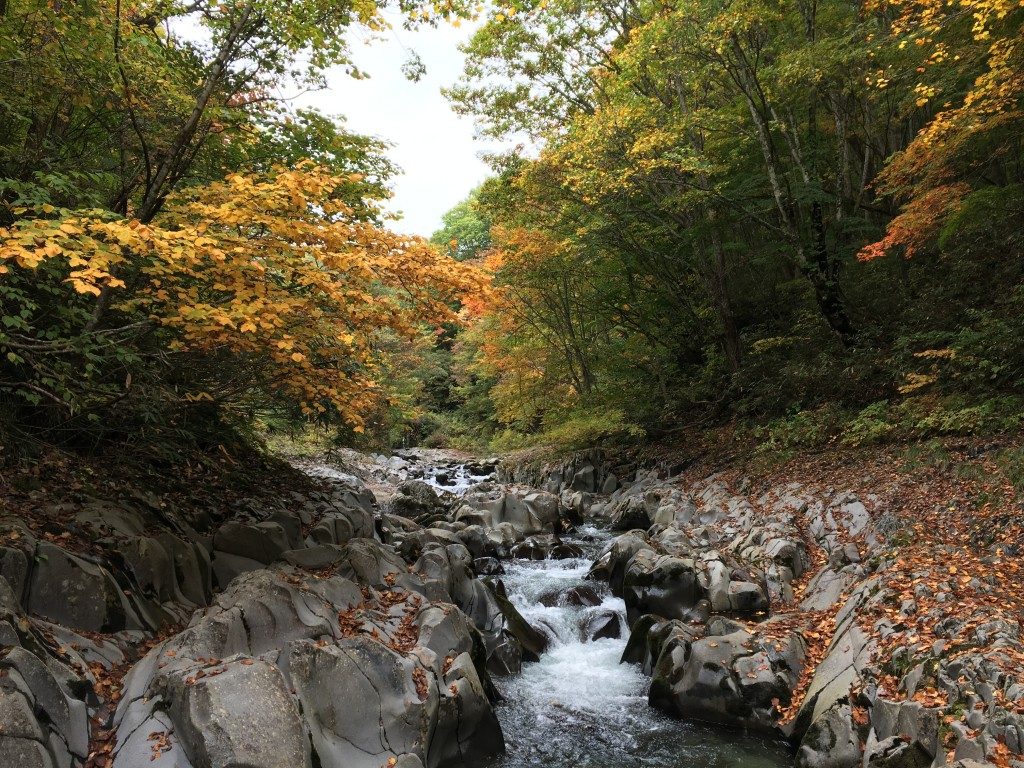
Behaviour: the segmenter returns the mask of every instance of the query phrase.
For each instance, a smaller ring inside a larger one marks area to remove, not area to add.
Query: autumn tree
[[[453,319],[458,294],[475,288],[473,271],[437,254],[427,243],[394,235],[357,217],[339,195],[353,180],[305,163],[294,169],[276,168],[257,176],[235,174],[222,181],[174,196],[154,223],[58,210],[53,217],[28,219],[1,233],[0,269],[4,274],[62,273],[74,295],[86,298],[110,289],[114,297],[105,318],[81,335],[97,344],[93,354],[102,354],[103,343],[124,347],[126,380],[111,380],[110,370],[98,370],[84,381],[74,380],[74,369],[90,356],[87,349],[75,349],[73,339],[53,342],[38,332],[46,327],[29,302],[8,335],[8,369],[22,381],[13,389],[31,402],[58,408],[65,420],[94,414],[138,388],[159,387],[162,408],[200,400],[231,407],[268,408],[276,402],[295,405],[308,417],[332,416],[362,431],[363,415],[388,393],[378,384],[381,333],[415,337],[422,323],[435,325]],[[169,381],[160,373],[161,365],[176,371]]]
[[[895,249],[907,256],[936,245],[944,228],[948,235],[963,228],[976,237],[994,233],[995,247],[1006,244],[1008,236],[1001,224],[1020,216],[1020,186],[1022,182],[1021,134],[1024,117],[1024,44],[1020,35],[1024,12],[1019,3],[984,0],[944,4],[927,1],[882,4],[879,10],[895,15],[887,44],[909,52],[915,65],[911,98],[924,123],[907,147],[895,154],[879,180],[879,187],[902,204],[899,214],[888,223],[886,236],[863,250],[862,257],[869,260]],[[888,68],[880,71],[874,85],[886,90],[895,74]]]
[[[647,425],[742,415],[760,418],[821,406],[855,410],[877,401],[957,392],[968,380],[999,397],[1014,389],[1006,375],[1024,363],[999,340],[1012,338],[1021,316],[1019,261],[998,256],[1020,251],[1019,125],[1019,8],[1004,4],[873,3],[864,5],[678,2],[647,4],[553,0],[510,3],[494,9],[466,47],[464,78],[448,92],[458,110],[476,116],[482,131],[509,139],[530,136],[532,148],[495,159],[496,177],[484,187],[480,202],[492,221],[502,302],[483,326],[498,329],[480,354],[502,382],[521,381],[523,398],[554,414],[567,401],[622,406]],[[572,323],[563,322],[565,302],[537,301],[562,280],[572,283]],[[949,375],[917,374],[925,389],[906,390],[906,375],[940,361]],[[570,329],[587,328],[585,369],[568,337]],[[913,262],[857,260],[900,247]],[[989,280],[1008,288],[990,308],[981,293]],[[502,383],[493,390],[495,401],[515,406]],[[979,370],[1000,371],[982,386]]]
[[[393,339],[421,336],[454,317],[458,294],[474,285],[471,268],[459,268],[424,242],[387,232],[381,208],[394,169],[381,142],[346,131],[341,119],[288,107],[287,94],[321,86],[329,66],[354,71],[345,44],[350,28],[384,29],[383,5],[332,0],[302,0],[297,3],[124,3],[108,0],[77,6],[21,0],[6,4],[0,18],[0,345],[0,391],[2,431],[70,442],[153,433],[188,440],[229,416],[244,427],[259,413],[329,421],[355,431],[365,427],[365,416],[392,397],[383,373]],[[423,4],[401,0],[394,7],[407,24],[429,24],[462,11],[456,3]]]

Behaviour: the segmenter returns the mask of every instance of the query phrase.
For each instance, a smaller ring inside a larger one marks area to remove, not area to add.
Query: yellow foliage
[[[188,190],[169,200],[164,213],[149,226],[94,211],[68,212],[61,218],[32,218],[0,231],[0,268],[32,270],[51,260],[62,259],[70,288],[81,294],[111,293],[115,310],[143,314],[173,335],[172,348],[180,353],[221,354],[228,352],[254,370],[256,378],[312,416],[333,407],[355,428],[361,427],[362,417],[384,393],[376,375],[380,360],[378,339],[384,333],[413,338],[422,326],[458,320],[453,307],[461,296],[478,292],[485,281],[476,269],[441,255],[421,239],[398,235],[357,218],[333,193],[348,180],[319,167],[306,165],[258,176],[235,174],[220,182]]]

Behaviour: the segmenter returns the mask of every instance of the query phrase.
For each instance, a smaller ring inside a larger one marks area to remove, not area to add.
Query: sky
[[[473,118],[455,115],[440,89],[455,83],[461,73],[463,57],[457,46],[471,35],[473,27],[464,23],[459,29],[446,24],[409,31],[396,24],[369,43],[362,37],[351,40],[353,61],[370,79],[355,80],[339,69],[329,72],[327,89],[299,96],[293,105],[316,108],[329,115],[343,115],[350,130],[379,137],[393,144],[388,154],[403,172],[393,182],[394,196],[389,209],[404,216],[389,227],[403,233],[428,236],[440,227],[441,216],[485,178],[489,170],[479,155],[490,147],[486,142],[474,140]],[[400,70],[414,50],[426,67],[426,74],[417,82],[410,82]]]

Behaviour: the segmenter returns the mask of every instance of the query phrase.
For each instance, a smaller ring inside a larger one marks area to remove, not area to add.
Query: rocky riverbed
[[[977,761],[1024,767],[1024,694],[1020,612],[1004,582],[1011,543],[990,541],[928,560],[900,543],[920,525],[868,494],[788,483],[756,491],[723,475],[699,478],[619,465],[594,452],[551,467],[512,466],[444,452],[412,451],[377,457],[348,453],[301,465],[317,481],[273,500],[240,497],[215,514],[170,508],[156,497],[89,498],[0,518],[0,766],[238,768],[475,766],[796,765],[812,768],[914,768]]]

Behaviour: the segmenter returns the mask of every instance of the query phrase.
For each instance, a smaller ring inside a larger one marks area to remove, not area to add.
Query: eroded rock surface
[[[799,768],[927,768],[934,766],[1024,768],[1024,651],[1019,620],[1001,609],[1002,587],[984,568],[966,569],[955,545],[931,562],[902,558],[895,541],[914,524],[870,495],[789,484],[753,490],[723,476],[687,479],[664,467],[649,471],[617,465],[590,451],[553,468],[418,464],[415,454],[374,459],[368,472],[375,482],[393,484],[383,504],[350,473],[324,469],[322,485],[270,504],[242,498],[230,508],[178,515],[143,494],[116,502],[90,499],[45,511],[69,530],[6,514],[0,518],[0,765],[52,768],[220,767],[423,768],[485,764],[504,749],[493,682],[540,658],[557,637],[541,617],[528,622],[504,594],[502,560],[580,558],[581,550],[562,536],[585,518],[617,532],[588,575],[607,584],[537,594],[539,605],[582,607],[578,638],[586,643],[629,635],[623,662],[637,664],[651,677],[649,704],[673,716],[791,738]],[[608,591],[625,602],[627,623],[600,602]],[[957,611],[966,594],[984,597]],[[992,549],[988,562],[997,565],[1006,554]]]

